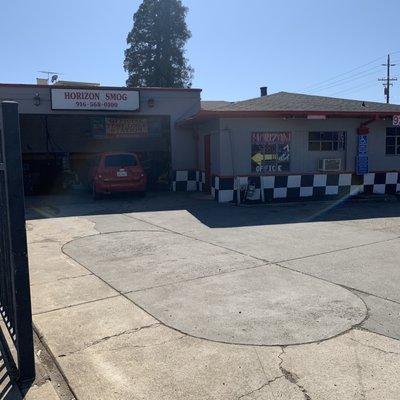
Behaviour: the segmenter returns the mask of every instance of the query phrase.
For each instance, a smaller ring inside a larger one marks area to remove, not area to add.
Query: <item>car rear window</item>
[[[135,156],[127,154],[118,154],[116,155],[109,155],[105,157],[105,167],[122,167],[135,166],[137,165],[137,161],[135,157]]]

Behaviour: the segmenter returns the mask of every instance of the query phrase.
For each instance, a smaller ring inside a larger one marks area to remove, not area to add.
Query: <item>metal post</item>
[[[377,81],[382,81],[387,82],[383,84],[384,86],[384,93],[386,97],[386,103],[388,103],[389,105],[390,99],[390,87],[394,84],[390,83],[393,81],[397,81],[397,78],[391,78],[390,75],[390,67],[397,65],[395,64],[391,64],[390,58],[390,54],[388,54],[387,59],[387,63],[381,65],[387,67],[387,73],[386,78],[377,79],[379,80]]]
[[[388,54],[387,59],[387,74],[386,91],[387,89],[386,98],[386,103],[389,104],[390,100],[390,54]]]
[[[5,101],[2,105],[4,144],[4,154],[6,169],[6,176],[10,227],[11,257],[13,272],[12,286],[14,290],[15,318],[15,329],[18,358],[19,381],[24,382],[32,381],[35,377],[33,337],[29,275],[25,220],[25,212],[20,134],[18,107],[17,102]]]

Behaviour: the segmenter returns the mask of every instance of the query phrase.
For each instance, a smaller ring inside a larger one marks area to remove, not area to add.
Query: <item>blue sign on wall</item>
[[[356,173],[357,175],[361,175],[367,173],[368,173],[368,135],[358,135],[358,149],[356,159]]]
[[[358,155],[367,155],[368,139],[368,135],[358,135]]]
[[[356,156],[356,174],[359,175],[365,174],[368,173],[368,156],[364,155],[358,155],[360,156]]]

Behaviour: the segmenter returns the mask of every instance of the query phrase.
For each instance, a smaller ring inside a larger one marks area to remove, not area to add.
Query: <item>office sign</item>
[[[394,115],[393,118],[393,126],[400,126],[400,115]]]
[[[76,88],[72,89],[56,88],[51,88],[51,105],[53,110],[70,110],[93,111],[134,111],[139,109],[139,91],[131,90],[101,89],[92,89]]]
[[[291,132],[253,132],[251,136],[251,150],[252,148],[251,159],[252,171],[261,174],[266,174],[276,172],[280,172],[289,171],[290,167],[290,150]]]

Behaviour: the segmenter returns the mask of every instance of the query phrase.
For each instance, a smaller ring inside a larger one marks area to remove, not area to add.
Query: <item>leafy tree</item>
[[[144,0],[133,17],[134,26],[127,38],[128,47],[125,51],[124,69],[128,72],[127,86],[172,87],[190,87],[193,74],[193,70],[188,63],[184,55],[184,47],[191,34],[187,27],[185,20],[188,9],[182,4],[181,0]]]

